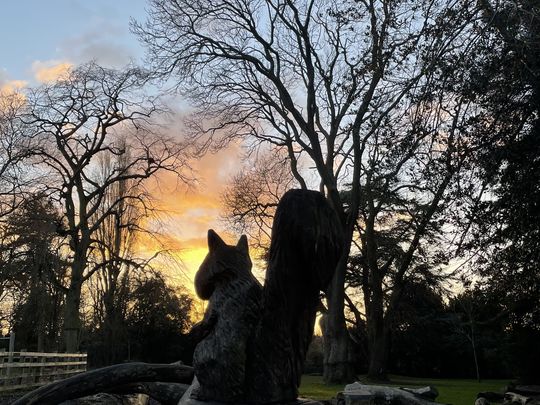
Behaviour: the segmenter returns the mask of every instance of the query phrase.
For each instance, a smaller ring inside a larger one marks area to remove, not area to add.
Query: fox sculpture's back
[[[296,399],[306,353],[312,337],[320,291],[324,291],[331,279],[340,256],[342,246],[339,220],[321,193],[304,190],[290,190],[283,197],[278,205],[273,225],[268,267],[263,289],[252,275],[246,239],[244,235],[236,247],[226,245],[213,231],[209,231],[209,253],[198,272],[195,281],[196,290],[202,299],[209,299],[209,305],[203,321],[193,329],[203,338],[195,350],[194,368],[201,387],[193,395],[199,399],[225,402],[268,403],[290,402]]]

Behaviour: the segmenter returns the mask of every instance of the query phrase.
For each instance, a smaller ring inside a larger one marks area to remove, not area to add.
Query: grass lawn
[[[476,398],[477,393],[483,391],[499,391],[507,385],[511,381],[507,380],[486,380],[479,383],[475,380],[463,379],[440,379],[416,378],[390,375],[391,382],[383,385],[416,387],[429,385],[434,386],[439,390],[439,396],[437,402],[455,405],[473,405]],[[300,394],[303,396],[318,399],[329,399],[336,396],[336,393],[343,390],[344,386],[338,385],[325,385],[322,381],[322,377],[318,376],[303,375],[302,382],[300,388]]]

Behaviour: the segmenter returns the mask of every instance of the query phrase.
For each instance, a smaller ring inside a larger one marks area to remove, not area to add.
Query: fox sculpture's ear
[[[208,243],[209,251],[213,251],[222,246],[225,246],[225,243],[215,231],[209,228],[208,233]]]
[[[237,244],[237,248],[241,249],[243,252],[249,255],[249,250],[248,243],[246,235],[242,235],[239,240]]]

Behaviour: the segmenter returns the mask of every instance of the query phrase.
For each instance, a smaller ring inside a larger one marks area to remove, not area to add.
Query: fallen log
[[[512,404],[517,404],[524,405],[530,402],[530,398],[513,392],[506,392],[504,396],[506,402],[510,402]]]
[[[400,387],[401,390],[407,391],[418,397],[420,397],[428,400],[435,401],[439,394],[438,390],[434,387],[430,386],[425,386],[427,387],[414,388],[404,387]]]
[[[164,382],[190,384],[194,376],[193,367],[173,363],[169,364],[125,363],[98,369],[79,374],[69,378],[43,386],[25,395],[13,403],[13,405],[48,404],[57,404],[68,400],[91,395],[102,392],[107,392],[121,386],[134,383],[149,382]]]
[[[412,393],[416,390],[405,390],[401,388],[363,384],[356,382],[346,386],[343,392],[337,393],[337,400],[338,404],[353,405],[357,405],[364,404],[370,401],[379,404],[421,405],[438,405],[430,399],[423,398],[420,392],[428,391],[435,393],[435,390],[419,390],[415,393]]]
[[[131,394],[136,393],[141,394],[145,394],[159,402],[163,405],[176,405],[190,386],[186,384],[158,382],[137,382],[135,383],[131,383],[116,387],[106,392],[117,394]]]

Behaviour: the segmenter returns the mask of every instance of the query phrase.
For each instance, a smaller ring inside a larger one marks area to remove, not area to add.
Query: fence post
[[[11,373],[11,365],[13,362],[15,338],[15,333],[11,331],[9,341],[8,357],[7,374],[6,372],[7,377],[10,377]]]

